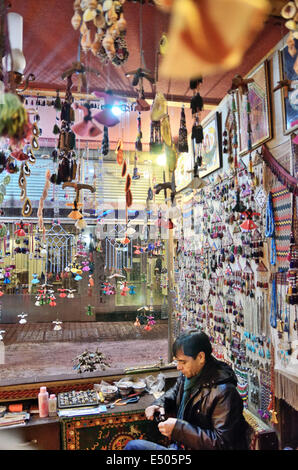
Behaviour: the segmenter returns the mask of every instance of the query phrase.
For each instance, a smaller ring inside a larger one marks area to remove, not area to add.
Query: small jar
[[[56,394],[51,394],[49,398],[48,403],[49,416],[57,416],[57,399],[55,395]]]

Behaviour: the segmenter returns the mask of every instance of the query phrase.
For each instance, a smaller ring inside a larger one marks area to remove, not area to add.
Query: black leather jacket
[[[226,364],[211,356],[210,360],[206,363],[201,372],[195,389],[185,406],[183,420],[178,418],[172,433],[171,439],[183,445],[185,449],[192,450],[242,450],[247,449],[247,432],[248,426],[243,416],[243,402],[236,388],[237,379],[232,369]],[[154,402],[155,405],[163,406],[167,415],[176,417],[182,397],[185,377],[181,374],[178,378],[176,384],[159,399]]]

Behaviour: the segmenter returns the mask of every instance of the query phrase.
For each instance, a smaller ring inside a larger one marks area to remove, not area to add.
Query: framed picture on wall
[[[280,76],[280,80],[289,80],[291,84],[290,88],[294,89],[289,91],[287,87],[281,88],[282,105],[283,115],[283,123],[284,133],[287,134],[298,128],[298,40],[289,36],[287,40],[287,43],[283,49],[279,53]]]
[[[271,110],[269,80],[269,64],[267,60],[254,69],[246,78],[252,78],[254,81],[248,84],[248,97],[251,109],[250,116],[251,126],[252,132],[251,136],[252,142],[252,150],[264,143],[272,138],[272,131]],[[239,141],[239,151],[240,155],[245,155],[248,151],[247,115],[247,95],[242,94],[238,91],[237,95],[238,109]]]
[[[200,178],[204,178],[205,176],[209,175],[215,171],[222,167],[222,163],[221,124],[221,113],[215,112],[202,124],[203,128],[202,158],[203,164],[206,170],[199,171]]]
[[[190,183],[192,179],[193,161],[193,155],[190,153],[180,153],[178,157],[177,164],[175,171],[175,175],[176,191],[179,191],[184,188]],[[189,148],[191,148],[191,139],[189,134]]]

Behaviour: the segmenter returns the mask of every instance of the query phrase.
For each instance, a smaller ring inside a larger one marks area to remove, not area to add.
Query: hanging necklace
[[[266,222],[265,233],[265,237],[270,238],[271,238],[271,246],[270,261],[271,265],[275,265],[276,261],[276,248],[274,236],[275,229],[274,218],[273,205],[272,200],[272,196],[271,192],[269,192],[266,210]]]
[[[238,167],[237,152],[238,147],[237,126],[236,112],[237,112],[235,97],[235,93],[232,93],[232,102],[231,107],[233,119],[232,122],[233,135],[232,146],[234,150],[234,164],[235,178],[234,176],[235,184],[236,189],[238,186],[238,182],[237,171]]]
[[[276,328],[277,326],[277,307],[276,288],[276,280],[274,275],[273,274],[272,287],[271,304],[270,323],[270,324],[272,328]]]

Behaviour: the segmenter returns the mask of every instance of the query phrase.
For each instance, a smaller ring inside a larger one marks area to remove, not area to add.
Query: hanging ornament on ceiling
[[[263,23],[272,8],[268,0],[215,0],[210,9],[208,0],[198,1],[186,0],[182,2],[178,0],[171,2],[167,0],[154,0],[156,4],[167,11],[171,12],[171,22],[168,37],[168,48],[161,65],[161,75],[175,79],[188,79],[199,74],[203,75],[204,77],[237,67],[241,62],[244,54],[258,33],[263,27]],[[218,22],[217,18],[225,18],[225,21]],[[211,27],[206,27],[207,23]]]
[[[87,224],[87,223],[83,217],[83,216],[81,213],[82,217],[76,221],[75,226],[77,228],[80,230],[82,230],[86,228]]]
[[[55,99],[53,103],[53,106],[56,112],[56,123],[54,124],[53,131],[52,131],[55,135],[60,133],[60,129],[57,123],[59,121],[58,112],[61,112],[62,106],[61,98],[60,97],[59,90],[57,90]]]
[[[62,182],[68,182],[75,179],[77,167],[75,159],[75,134],[72,130],[71,127],[74,122],[75,118],[74,110],[72,106],[74,100],[71,91],[72,85],[72,73],[66,75],[67,81],[65,99],[61,107],[60,119],[62,123],[59,135],[57,148],[53,152],[54,161],[58,159],[58,167],[57,174],[52,174],[50,179],[51,183],[59,185]]]
[[[79,104],[75,105],[76,109],[81,109],[83,112],[83,120],[74,124],[72,127],[73,132],[77,135],[81,137],[89,137],[93,138],[99,136],[102,132],[101,130],[94,121],[91,112],[89,103],[85,103],[84,106],[78,105]]]
[[[27,186],[26,178],[31,175],[30,165],[35,164],[36,159],[33,153],[32,148],[39,149],[38,139],[40,132],[36,122],[34,122],[33,125],[30,124],[32,131],[31,142],[30,146],[27,142],[23,147],[23,149],[19,148],[11,152],[10,156],[17,160],[22,162],[21,167],[18,183],[21,190],[21,195],[20,197],[21,201],[24,201],[22,209],[22,217],[29,217],[32,212],[32,206],[27,194],[26,188]]]
[[[70,206],[74,209],[68,214],[68,217],[73,219],[74,220],[79,220],[83,218],[83,216],[80,210],[79,211],[79,207],[82,207],[82,204],[77,202],[76,200],[72,203],[68,203],[65,205]]]
[[[104,126],[104,136],[102,142],[101,150],[101,154],[104,156],[108,155],[109,151],[109,140],[108,127],[106,126]]]
[[[141,113],[139,110],[137,120],[137,136],[135,144],[135,149],[140,152],[142,152],[142,138],[141,121]]]
[[[162,121],[160,120],[167,116],[167,102],[162,92],[157,92],[153,101],[151,109],[151,121]]]
[[[203,109],[203,100],[199,92],[200,86],[202,83],[202,77],[190,80],[190,89],[194,92],[192,97],[190,106],[192,111],[192,115],[194,119],[194,122],[192,128],[192,133],[191,137],[194,144],[202,144],[203,140],[203,129],[200,123],[199,114]]]
[[[130,174],[127,174],[125,187],[125,191],[126,205],[128,208],[132,206],[133,200],[132,193],[130,187],[131,189],[131,178]]]
[[[140,177],[140,176],[137,166],[137,154],[135,151],[134,159],[134,163],[133,174],[132,179],[135,180],[139,179]]]
[[[179,130],[178,143],[178,151],[181,152],[188,152],[187,132],[186,123],[185,113],[184,104],[181,109],[180,126]]]
[[[115,1],[107,0],[103,1],[90,0],[83,2],[76,0],[73,5],[74,10],[74,14],[70,21],[75,30],[80,30],[81,36],[81,45],[85,53],[91,50],[91,52],[102,61],[106,63],[110,61],[117,66],[123,65],[127,61],[129,54],[125,38],[127,26],[123,11],[123,1]],[[91,29],[87,26],[91,21],[97,29],[93,40],[91,37]]]
[[[117,144],[116,147],[115,151],[116,155],[116,160],[119,166],[120,164],[120,167],[123,163],[123,143],[122,139],[119,139]]]
[[[114,114],[112,110],[114,106],[116,107],[118,103],[125,104],[125,99],[122,98],[113,94],[111,91],[108,90],[105,92],[94,91],[93,94],[98,98],[104,100],[104,104],[100,107],[103,109],[99,112],[93,115],[93,120],[102,125],[108,127],[113,127],[120,123],[120,119]]]
[[[32,133],[32,127],[30,124],[27,112],[23,104],[18,96],[12,93],[3,93],[2,98],[0,112],[0,136],[9,139],[12,146],[19,146],[24,144],[26,140],[30,140]]]
[[[83,183],[71,182],[69,183],[63,183],[63,184],[62,188],[65,189],[67,187],[71,187],[75,189],[76,196],[74,202],[71,204],[67,203],[66,205],[70,205],[73,209],[68,216],[74,220],[77,220],[76,225],[77,228],[82,229],[86,227],[86,221],[81,219],[83,219],[83,215],[79,209],[82,205],[79,201],[80,195],[80,191],[84,189],[87,190],[91,191],[93,194],[96,190],[96,188],[92,186]]]
[[[298,30],[297,17],[298,9],[297,2],[291,1],[290,1],[285,4],[281,10],[281,16],[288,21],[285,22],[285,27],[290,30],[290,38],[293,39],[293,38],[298,39]]]
[[[50,182],[51,174],[49,168],[46,172],[45,179],[45,183],[41,198],[40,199],[38,208],[37,212],[38,222],[38,227],[39,231],[43,232],[44,230],[43,211],[44,206],[44,202],[48,195],[48,191],[50,187]]]
[[[151,152],[155,154],[160,154],[162,150],[161,134],[160,121],[151,121],[150,143],[150,152]]]

